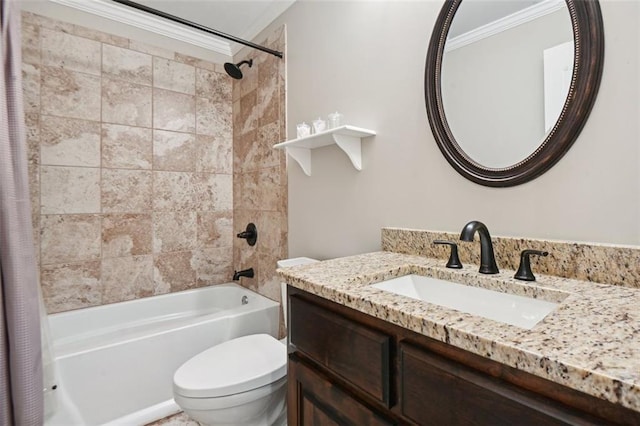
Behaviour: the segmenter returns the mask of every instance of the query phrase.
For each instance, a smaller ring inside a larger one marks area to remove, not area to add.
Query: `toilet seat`
[[[189,398],[207,398],[228,396],[249,391],[266,386],[283,378],[286,374],[287,353],[286,346],[268,334],[256,334],[233,339],[215,346],[195,356],[183,364],[176,372],[174,376],[174,392],[178,395]]]

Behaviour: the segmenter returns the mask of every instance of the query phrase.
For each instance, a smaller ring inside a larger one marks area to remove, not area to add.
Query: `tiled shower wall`
[[[234,239],[234,266],[238,269],[254,268],[255,274],[254,279],[242,278],[240,283],[274,300],[280,301],[280,281],[275,274],[276,261],[287,257],[287,181],[285,155],[282,151],[273,149],[273,144],[286,140],[285,103],[285,60],[257,50],[245,50],[246,54],[235,58],[236,62],[245,59],[253,59],[253,67],[242,66],[243,79],[234,81],[233,89],[234,169],[234,225],[236,233],[243,230],[249,222],[255,223],[258,229],[257,245],[250,247],[244,240]],[[285,26],[277,29],[265,39],[254,41],[275,50],[285,52]]]
[[[115,302],[230,281],[233,270],[233,199],[232,82],[219,65],[29,13],[23,13],[23,71],[28,132],[30,173],[36,243],[46,307],[50,313]]]

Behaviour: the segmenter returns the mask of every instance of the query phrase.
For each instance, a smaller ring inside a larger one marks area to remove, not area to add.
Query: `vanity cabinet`
[[[293,425],[475,425],[572,425],[640,424],[640,413],[574,390],[429,338],[289,286],[289,319],[288,424]]]

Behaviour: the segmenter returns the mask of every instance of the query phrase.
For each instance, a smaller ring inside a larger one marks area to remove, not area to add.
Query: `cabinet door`
[[[289,360],[288,369],[288,425],[293,426],[367,425],[376,426],[391,425],[393,424],[377,414],[332,383],[321,374],[292,356]]]
[[[527,391],[458,363],[409,345],[403,343],[400,348],[401,370],[401,400],[402,414],[421,425],[532,425],[587,425],[604,424],[599,420],[531,392]]]
[[[343,317],[336,313],[293,295],[289,300],[290,320],[290,342],[296,349],[337,375],[384,404],[390,407],[390,352],[391,338],[385,334]]]

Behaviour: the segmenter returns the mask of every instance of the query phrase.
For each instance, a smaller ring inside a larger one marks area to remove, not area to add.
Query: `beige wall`
[[[232,80],[216,65],[186,55],[33,14],[23,11],[23,70],[29,139],[31,187],[43,292],[47,308],[50,313],[148,296],[230,281],[232,270],[233,223]]]
[[[284,138],[284,71],[279,70],[279,136],[265,137],[268,127],[259,123],[270,115],[263,102],[266,91],[258,89],[257,74],[246,71],[247,78],[234,88],[234,128],[240,124],[244,104],[244,121],[251,124],[262,144],[250,143],[252,137],[234,139],[236,167],[251,163],[245,157],[251,155],[257,165],[235,170],[234,205],[238,210],[231,233],[239,232],[250,221],[277,223],[253,251],[234,239],[234,269],[264,264],[261,280],[242,284],[259,288],[263,282],[271,282],[261,291],[275,298],[277,279],[268,270],[277,258],[303,255],[325,258],[379,249],[381,226],[400,226],[457,232],[470,219],[484,220],[495,235],[638,244],[640,240],[640,164],[639,133],[638,36],[639,4],[628,1],[603,1],[602,5],[606,36],[606,60],[601,90],[588,123],[570,152],[550,171],[532,182],[510,189],[485,188],[467,181],[450,168],[436,147],[426,117],[423,88],[426,49],[441,2],[320,2],[299,0],[255,40],[266,40],[285,23],[287,27],[288,134],[295,134],[295,124],[339,109],[350,124],[375,129],[379,134],[363,143],[364,170],[358,173],[344,154],[334,146],[315,150],[312,155],[313,175],[307,178],[295,162],[288,161],[288,227],[286,218],[287,200],[269,201],[287,191],[282,163],[277,164],[267,146]],[[100,261],[93,259],[92,269],[68,268],[69,275],[79,274],[80,279],[64,280],[52,275],[50,288],[76,285],[77,298],[69,302],[61,296],[59,310],[102,303],[105,288]],[[27,95],[27,109],[39,107],[41,75],[40,50],[28,47],[25,52]],[[42,113],[31,109],[27,117],[30,132],[31,164],[40,165],[40,124]],[[183,54],[173,53],[175,61],[206,68]],[[39,188],[40,168],[32,168],[32,188]],[[79,265],[85,261],[63,261],[51,265]],[[82,28],[63,26],[56,29],[69,33]],[[40,226],[40,203],[33,217]],[[40,36],[26,28],[26,39]],[[289,249],[279,243],[286,240],[288,231]],[[118,298],[138,297],[124,292]],[[161,53],[148,50],[147,54],[162,57]],[[102,43],[118,45],[107,37]],[[92,167],[45,165],[49,167]],[[101,248],[102,228],[97,243]],[[242,202],[238,194],[249,196]],[[121,257],[133,261],[134,255]]]
[[[601,1],[606,39],[606,56],[601,88],[589,120],[575,144],[559,163],[536,180],[516,187],[503,189],[482,187],[463,178],[452,169],[438,150],[428,124],[424,100],[424,67],[427,48],[434,22],[442,4],[438,1],[406,2],[318,2],[301,0],[282,15],[273,25],[287,24],[287,54],[288,131],[293,135],[296,123],[338,110],[344,114],[348,123],[376,130],[379,135],[363,142],[363,171],[356,171],[342,152],[335,147],[316,149],[312,154],[313,176],[305,176],[296,163],[289,161],[289,255],[327,258],[379,249],[381,226],[397,226],[458,232],[469,219],[484,220],[494,235],[635,244],[640,244],[640,180],[638,60],[639,50],[639,3],[630,1]]]

